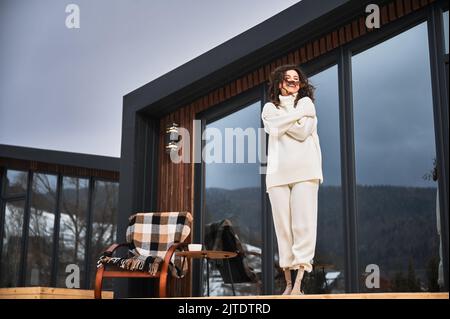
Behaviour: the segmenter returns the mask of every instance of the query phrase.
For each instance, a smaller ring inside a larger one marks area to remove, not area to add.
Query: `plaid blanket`
[[[158,272],[168,249],[175,243],[181,243],[188,237],[191,231],[192,221],[192,215],[188,212],[146,212],[137,213],[129,217],[129,222],[126,234],[126,238],[129,249],[129,253],[127,257],[112,257],[111,253],[104,252],[97,262],[97,267],[104,265],[113,265],[128,270],[133,270],[146,271],[154,275]],[[170,272],[175,276],[179,278],[184,277],[188,267],[184,257],[179,257],[174,254],[169,265]]]

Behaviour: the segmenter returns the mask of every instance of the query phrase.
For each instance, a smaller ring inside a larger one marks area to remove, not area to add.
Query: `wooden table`
[[[209,260],[214,259],[219,259],[227,261],[227,266],[230,277],[232,287],[233,295],[235,296],[234,282],[233,282],[231,269],[229,259],[237,256],[237,252],[224,251],[204,250],[199,251],[178,251],[175,253],[179,256],[195,259],[201,259],[206,261],[207,273],[207,297],[210,293],[209,288]]]

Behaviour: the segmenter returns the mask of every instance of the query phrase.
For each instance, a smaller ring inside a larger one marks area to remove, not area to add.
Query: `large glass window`
[[[84,263],[85,259],[86,238],[87,216],[88,197],[89,191],[89,179],[70,177],[63,177],[63,185],[61,203],[60,229],[59,233],[58,268],[58,276],[57,287],[67,287],[65,282],[67,274],[66,267],[70,264],[76,265],[80,271],[80,287],[85,286],[83,279],[85,271]]]
[[[94,286],[94,279],[96,271],[95,264],[102,252],[104,252],[107,247],[116,242],[116,222],[118,202],[118,183],[114,182],[100,181],[95,181],[93,212],[92,234],[90,252],[91,267],[90,272],[90,285],[92,289]],[[103,289],[107,290],[112,288],[112,280],[105,280]]]
[[[3,214],[2,219],[0,218],[3,222],[1,226],[2,235],[0,263],[0,287],[15,287],[19,285],[21,264],[22,240],[25,212],[25,202],[27,190],[28,176],[28,172],[24,171],[10,170],[5,170],[1,197],[5,202],[3,213],[0,206],[0,214]]]
[[[1,250],[0,277],[0,287],[16,287],[19,283],[20,268],[21,248],[24,218],[25,200],[19,200],[17,201],[11,201],[6,203],[5,208],[3,228],[3,238]]]
[[[342,200],[340,156],[339,109],[337,70],[337,66],[333,66],[310,77],[311,83],[316,87],[315,94],[315,105],[318,121],[317,127],[322,153],[322,164],[324,183],[319,186],[318,221],[316,250],[313,267],[313,272],[304,274],[303,287],[307,294],[345,293],[344,272],[344,250]],[[275,243],[275,294],[281,294],[285,287],[284,275],[278,264],[278,245]]]
[[[80,288],[93,288],[97,258],[116,239],[116,220],[118,204],[118,182],[92,179],[94,183],[92,194],[90,195],[89,178],[62,177],[61,189],[58,189],[58,175],[35,172],[22,171],[5,169],[1,172],[0,204],[0,287],[15,287],[19,285],[32,286],[51,286],[66,287],[66,280],[71,273],[70,283],[78,277],[73,275],[74,268],[65,269],[70,264],[75,265],[80,271]],[[90,228],[90,240],[89,251],[86,252],[88,228]],[[112,289],[112,281],[105,281],[104,289]],[[26,187],[31,176],[31,183],[29,193]],[[92,206],[89,212],[89,197],[92,196]],[[85,282],[86,272],[89,272],[89,281]],[[87,254],[89,258],[89,266],[86,270]],[[59,219],[59,224],[55,229],[55,224]]]
[[[207,124],[205,130],[205,199],[204,224],[206,236],[205,243],[208,247],[213,247],[217,239],[221,240],[228,235],[222,235],[221,230],[234,232],[238,237],[245,254],[231,262],[234,281],[237,295],[257,295],[262,293],[261,272],[262,222],[261,189],[261,179],[259,159],[257,155],[258,131],[260,123],[261,102],[256,102],[238,111]],[[213,268],[210,277],[210,295],[232,295],[231,287],[227,269],[222,263]],[[206,294],[206,282],[203,292]],[[242,134],[237,132],[242,128]],[[256,155],[254,159],[251,154]]]
[[[50,286],[52,263],[52,255],[56,202],[56,191],[57,177],[53,175],[41,174],[37,173],[33,175],[32,192],[32,204],[30,210],[29,230],[27,260],[27,268],[26,286]]]
[[[359,256],[360,288],[366,292],[395,291],[437,291],[440,258],[436,203],[437,197],[437,183],[430,178],[436,156],[433,121],[433,110],[426,22],[422,23],[374,47],[352,57],[352,66],[356,163]],[[379,282],[379,288],[375,285]]]
[[[343,224],[341,174],[340,151],[339,104],[337,66],[333,66],[309,78],[315,87],[315,105],[318,119],[317,130],[320,140],[322,155],[322,163],[324,183],[319,186],[318,219],[316,252],[314,260],[314,272],[305,275],[304,289],[306,293],[345,293],[344,272],[344,247]]]

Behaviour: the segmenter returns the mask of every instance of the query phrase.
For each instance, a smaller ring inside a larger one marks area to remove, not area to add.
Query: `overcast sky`
[[[115,0],[77,0],[71,1],[49,0],[0,0],[0,144],[6,144],[40,148],[120,157],[122,101],[124,95],[245,31],[298,2],[294,0],[163,0],[154,1],[142,0],[123,1]],[[77,4],[80,9],[80,29],[68,29],[65,25],[66,16],[65,7],[71,3]]]

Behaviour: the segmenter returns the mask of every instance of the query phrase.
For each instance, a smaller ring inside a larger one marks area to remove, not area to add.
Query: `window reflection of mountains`
[[[387,277],[392,279],[400,274],[408,277],[408,267],[413,267],[415,274],[426,285],[428,268],[431,262],[438,257],[439,239],[437,232],[436,209],[436,188],[389,186],[369,186],[357,185],[358,226],[358,240],[360,273],[364,272],[365,266],[369,264],[376,264],[380,267],[381,277]],[[242,241],[260,247],[263,240],[261,230],[261,189],[256,187],[231,190],[219,188],[207,188],[206,193],[206,223],[227,218],[232,220],[235,229]],[[319,193],[318,236],[317,241],[316,258],[322,263],[338,265],[342,271],[344,259],[343,219],[341,186],[320,186]],[[266,203],[270,205],[268,198]]]

